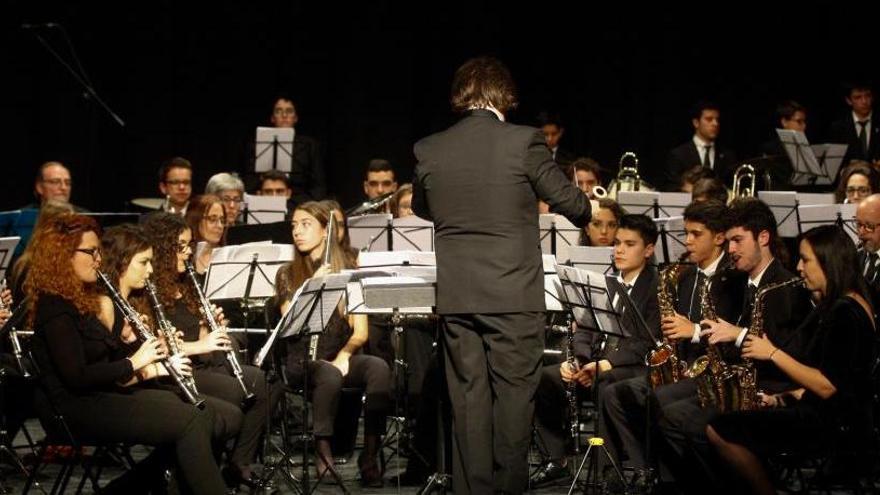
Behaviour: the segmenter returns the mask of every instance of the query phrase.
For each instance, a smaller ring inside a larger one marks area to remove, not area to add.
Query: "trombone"
[[[735,170],[733,179],[732,190],[732,194],[733,198],[744,197],[754,197],[756,194],[756,172],[754,167],[749,164],[742,164]]]

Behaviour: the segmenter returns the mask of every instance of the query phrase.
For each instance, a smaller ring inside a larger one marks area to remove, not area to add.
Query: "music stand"
[[[540,241],[542,254],[551,254],[555,256],[559,262],[563,262],[567,260],[568,247],[578,246],[581,233],[581,229],[575,226],[565,217],[560,214],[550,214],[540,214],[539,219]]]
[[[569,249],[569,259],[567,263],[571,266],[594,272],[602,273],[607,275],[614,271],[613,258],[614,248],[610,247],[588,246],[577,246]]]
[[[396,462],[398,490],[400,489],[400,437],[411,439],[411,428],[407,418],[409,389],[408,384],[409,365],[405,358],[406,336],[402,323],[406,314],[432,314],[436,301],[436,266],[411,266],[405,256],[400,256],[398,265],[394,266],[385,265],[381,270],[385,272],[384,276],[377,276],[376,268],[367,268],[366,271],[353,273],[353,277],[359,280],[348,283],[348,312],[355,314],[390,314],[392,323],[397,340],[394,350],[396,386],[395,405],[397,430],[393,437],[396,445],[394,457]],[[448,485],[448,476],[441,472],[430,477],[427,486],[435,484],[444,487]],[[437,462],[442,462],[443,454],[441,449]]]
[[[618,193],[617,200],[621,207],[629,213],[642,214],[646,215],[652,218],[657,218],[678,216],[682,215],[683,211],[692,200],[691,194],[679,192],[660,192],[638,191],[622,191]]]
[[[388,214],[367,214],[348,218],[347,228],[348,229],[352,247],[360,251],[390,251],[392,242],[392,215]]]
[[[829,185],[835,181],[848,145],[836,144],[830,144],[810,145],[804,133],[800,131],[781,129],[775,129],[794,169],[791,181],[792,185]]]
[[[6,274],[17,247],[19,245],[21,238],[19,237],[2,237],[0,240],[0,280],[4,280],[6,278]]]
[[[846,232],[856,245],[859,243],[859,239],[857,229],[855,225],[855,213],[857,208],[857,204],[835,204],[831,205],[807,205],[798,207],[800,224],[800,230],[805,231],[817,226],[826,225],[836,225]]]
[[[833,204],[834,200],[833,194],[802,193],[793,191],[758,191],[758,198],[765,203],[772,211],[777,221],[777,230],[780,237],[796,237],[801,234],[798,206],[803,205],[810,205]]]
[[[255,141],[255,172],[264,172],[272,170],[278,170],[289,174],[292,170],[293,154],[295,135],[295,128],[257,127]]]
[[[226,233],[226,246],[268,241],[275,244],[290,244],[291,240],[291,226],[289,222],[285,221],[280,222],[257,224],[245,224],[229,226]]]
[[[574,317],[576,328],[580,330],[594,332],[598,338],[596,348],[590,354],[595,367],[595,373],[592,388],[594,404],[598,405],[598,383],[600,371],[599,363],[607,336],[629,338],[637,328],[650,334],[648,328],[622,284],[615,277],[571,267],[557,265],[558,273],[562,289],[560,295],[563,305],[570,309]],[[586,465],[587,459],[591,461],[582,487],[585,494],[592,488],[598,494],[600,490],[598,457],[591,455],[594,449],[601,449],[623,485],[625,480],[621,471],[604,445],[604,439],[595,435],[588,443],[588,447],[575,472],[568,494],[573,493],[580,480],[580,475]]]
[[[433,222],[422,219],[414,215],[401,218],[394,218],[391,223],[391,229],[392,233],[390,249],[394,251],[416,250],[419,251],[434,251],[434,227]]]
[[[327,470],[319,475],[313,488],[310,483],[309,468],[309,448],[315,441],[313,433],[309,431],[309,420],[308,403],[310,390],[309,385],[309,363],[317,359],[317,340],[325,330],[333,315],[337,311],[346,291],[346,286],[351,277],[351,273],[339,273],[316,278],[309,279],[300,287],[289,301],[288,309],[271,333],[264,346],[260,351],[254,364],[261,366],[269,352],[277,341],[289,338],[309,338],[309,345],[305,348],[302,362],[303,380],[302,426],[300,439],[303,446],[301,479],[297,480],[286,468],[290,461],[290,453],[280,448],[283,455],[276,464],[267,468],[260,482],[263,486],[274,476],[274,472],[281,468],[290,484],[296,489],[295,483],[299,482],[298,492],[304,494],[312,494],[329,471],[344,493],[348,492],[339,474],[329,461],[315,448],[315,453],[322,458]]]
[[[284,222],[287,215],[287,198],[283,196],[267,196],[244,194],[243,208],[241,213],[244,224],[267,224],[280,222]]]
[[[23,209],[4,212],[0,212],[0,236],[8,237],[15,236],[20,237],[20,242],[16,248],[13,257],[18,256],[23,251],[30,239],[39,214],[39,209]]]
[[[655,254],[659,259],[660,264],[676,263],[687,251],[686,244],[686,233],[684,224],[684,220],[682,216],[676,216],[665,218],[653,219],[658,226],[658,244],[655,248]]]

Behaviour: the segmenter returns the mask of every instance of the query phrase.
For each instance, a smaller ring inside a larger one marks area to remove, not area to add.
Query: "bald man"
[[[72,190],[72,180],[70,172],[62,163],[55,161],[50,161],[42,164],[36,174],[34,186],[34,192],[37,202],[28,205],[24,208],[33,209],[40,209],[43,204],[50,200],[54,200],[69,203]],[[88,210],[74,206],[75,211],[80,212],[84,212]]]
[[[869,286],[875,309],[880,301],[880,262],[880,194],[874,194],[862,200],[858,205],[855,215],[857,230],[861,245],[858,251],[859,268]]]

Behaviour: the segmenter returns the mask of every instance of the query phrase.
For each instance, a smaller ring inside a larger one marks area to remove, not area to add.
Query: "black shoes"
[[[571,475],[567,467],[560,464],[560,463],[551,460],[541,466],[538,470],[532,477],[531,482],[532,486],[537,488],[551,485],[562,480],[570,480]]]
[[[383,480],[381,471],[375,458],[371,458],[363,455],[358,458],[358,465],[360,472],[360,483],[362,487],[379,488],[383,487]]]

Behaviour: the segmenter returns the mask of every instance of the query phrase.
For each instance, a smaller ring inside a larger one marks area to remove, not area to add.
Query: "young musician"
[[[363,354],[360,350],[367,340],[367,319],[365,315],[344,315],[341,308],[335,312],[318,340],[317,360],[308,362],[308,370],[314,414],[313,426],[316,442],[316,465],[319,476],[326,476],[333,463],[330,441],[334,433],[334,422],[342,386],[365,388],[364,419],[364,450],[358,460],[362,485],[376,487],[383,485],[377,460],[391,395],[391,377],[388,365],[380,358]],[[335,235],[329,235],[331,212],[319,202],[307,202],[296,207],[292,219],[292,233],[296,251],[294,260],[279,269],[276,279],[277,298],[283,312],[287,311],[290,298],[307,279],[327,275],[353,266],[349,264]],[[303,362],[307,355],[310,337],[287,340],[287,378],[291,384],[302,385],[304,376]]]
[[[550,459],[533,478],[533,485],[540,485],[569,476],[565,454],[565,387],[574,380],[582,394],[593,385],[598,362],[598,395],[609,384],[636,376],[643,376],[645,372],[644,357],[653,344],[653,339],[643,333],[643,329],[632,329],[630,337],[624,339],[609,337],[598,355],[594,350],[602,345],[600,337],[589,331],[583,330],[575,332],[575,355],[580,366],[574,370],[564,363],[544,367],[537,393],[536,423]],[[658,279],[656,270],[649,263],[653,255],[658,232],[653,220],[643,215],[623,215],[615,235],[614,264],[619,273],[618,277],[626,287],[636,306],[651,331],[656,332],[660,325],[660,320],[656,296]]]
[[[102,254],[97,223],[91,218],[72,214],[57,217],[35,234],[35,242],[40,248],[34,251],[25,288],[31,309],[30,322],[34,327],[33,352],[40,369],[42,386],[37,393],[38,410],[49,411],[49,397],[63,415],[73,434],[82,441],[138,443],[156,446],[168,445],[173,449],[183,481],[193,493],[211,495],[225,492],[225,487],[211,450],[215,411],[211,405],[200,410],[168,390],[131,387],[139,383],[149,381],[164,373],[164,369],[155,363],[167,357],[158,340],[152,339],[137,345],[137,350],[129,356],[121,334],[107,328],[99,319],[102,309],[96,282]],[[174,366],[184,375],[190,370],[185,360],[174,360]],[[147,270],[136,265],[135,270]]]
[[[795,357],[784,349],[770,336],[748,336],[743,346],[743,356],[778,369],[791,379],[798,388],[788,393],[761,396],[764,409],[726,414],[713,419],[707,428],[708,439],[731,469],[747,486],[742,490],[758,494],[776,494],[775,489],[761,459],[783,451],[800,453],[833,451],[835,447],[845,447],[855,452],[867,453],[872,439],[872,367],[875,359],[876,333],[873,312],[863,279],[851,267],[855,264],[856,252],[848,236],[836,226],[820,226],[805,232],[799,242],[800,258],[798,270],[816,305],[803,324],[809,342],[802,358]]]
[[[608,247],[613,245],[615,236],[621,217],[626,214],[622,207],[615,201],[611,199],[604,198],[599,200],[599,210],[595,212],[587,226],[581,230],[581,234],[579,244],[585,246]]]
[[[264,373],[258,368],[244,364],[236,357],[242,370],[245,389],[234,375],[228,361],[229,351],[237,354],[226,331],[211,331],[203,313],[197,293],[185,265],[191,257],[192,233],[185,221],[175,214],[156,213],[147,217],[143,224],[144,230],[151,240],[154,254],[153,263],[155,270],[153,277],[159,299],[171,324],[182,334],[182,351],[194,360],[194,376],[199,392],[214,397],[243,410],[244,414],[240,432],[229,458],[228,482],[233,485],[243,484],[252,485],[250,465],[254,461],[267,416],[268,394]],[[214,319],[225,329],[222,314],[218,311]],[[246,394],[253,394],[253,398],[246,403]]]

